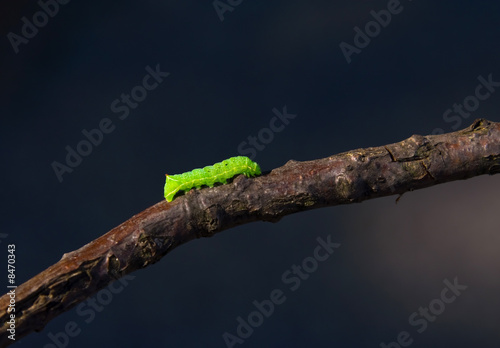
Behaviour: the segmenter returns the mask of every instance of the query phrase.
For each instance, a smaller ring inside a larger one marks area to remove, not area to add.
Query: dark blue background
[[[20,1],[1,5],[0,90],[1,140],[2,251],[6,259],[6,244],[17,244],[17,280],[23,282],[59,260],[64,253],[79,248],[144,209],[163,199],[164,174],[185,172],[238,154],[238,145],[270,125],[274,108],[298,115],[254,157],[264,170],[270,170],[290,160],[310,160],[357,148],[387,144],[421,134],[464,128],[479,116],[499,122],[500,90],[483,100],[470,117],[448,122],[442,117],[446,110],[474,93],[480,75],[500,82],[500,4],[496,2],[402,0],[402,9],[348,64],[339,46],[342,41],[352,45],[356,26],[363,29],[373,18],[369,11],[387,9],[388,1],[244,1],[219,17],[211,1],[124,1],[111,3],[68,2],[15,54],[7,33],[21,34],[23,16],[31,20],[41,6],[35,2]],[[69,322],[75,322],[81,333],[69,339],[67,347],[225,347],[223,332],[236,334],[237,316],[245,318],[255,309],[251,302],[266,300],[273,289],[282,289],[287,299],[242,344],[248,347],[373,347],[396,340],[401,330],[410,332],[413,347],[499,347],[500,301],[498,213],[499,177],[482,177],[405,194],[396,206],[394,196],[354,205],[328,208],[290,216],[275,224],[253,223],[183,245],[156,264],[131,275],[133,279],[111,298],[101,294],[102,311],[84,315],[74,309],[50,322],[42,332],[29,335],[18,343],[19,347],[51,347],[48,334],[58,335]],[[115,128],[59,183],[51,164],[65,161],[66,145],[75,148],[84,137],[81,131],[95,129],[103,118],[110,118]],[[283,273],[313,254],[318,236],[342,244],[295,292],[280,280]],[[122,120],[109,108],[113,101],[143,82],[147,66],[157,66],[171,74]],[[454,280],[469,287],[420,333],[407,321],[411,314],[440,297],[444,279]]]

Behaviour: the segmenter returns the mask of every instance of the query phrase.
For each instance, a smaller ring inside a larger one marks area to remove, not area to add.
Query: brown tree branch
[[[459,179],[465,179],[484,174],[500,174],[500,123],[479,119],[466,129],[452,133],[429,136],[415,135],[398,143],[377,147],[354,150],[317,160],[304,162],[290,161],[283,166],[259,177],[249,179],[241,175],[230,184],[199,190],[194,190],[170,203],[163,201],[134,216],[102,236],[79,249],[63,255],[61,260],[21,285],[16,290],[16,341],[33,331],[40,331],[53,318],[66,311],[118,278],[156,262],[177,246],[196,238],[213,236],[217,232],[239,225],[259,220],[275,222],[286,215],[306,210],[356,202],[405,192]],[[12,343],[8,338],[8,314],[6,310],[10,299],[7,294],[0,298],[1,319],[0,346],[4,347]]]

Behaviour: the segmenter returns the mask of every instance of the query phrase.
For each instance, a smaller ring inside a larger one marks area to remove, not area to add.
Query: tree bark
[[[415,135],[401,142],[384,146],[353,150],[313,161],[299,162],[291,160],[283,166],[256,178],[236,177],[232,183],[211,188],[192,191],[169,202],[162,201],[131,218],[102,236],[79,249],[63,255],[60,261],[19,286],[15,289],[16,341],[33,331],[40,331],[53,318],[68,310],[119,278],[158,261],[174,248],[192,239],[212,236],[216,233],[235,226],[259,220],[276,222],[286,215],[310,209],[364,201],[368,199],[397,194],[456,180],[465,179],[484,174],[500,174],[500,124],[479,118],[468,128],[452,133],[425,136]],[[15,342],[8,338],[9,316],[7,309],[10,299],[7,294],[0,298],[1,319],[0,346],[4,347]]]

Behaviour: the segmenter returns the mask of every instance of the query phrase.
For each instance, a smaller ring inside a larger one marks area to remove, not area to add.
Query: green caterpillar
[[[165,199],[170,203],[173,199],[177,192],[182,191],[186,192],[195,187],[199,190],[203,185],[213,187],[216,182],[226,184],[227,180],[239,174],[243,174],[247,177],[261,175],[261,169],[257,163],[244,156],[232,157],[221,162],[216,163],[212,166],[207,166],[201,169],[196,169],[182,174],[172,175],[166,174],[166,181],[164,189],[164,193]]]

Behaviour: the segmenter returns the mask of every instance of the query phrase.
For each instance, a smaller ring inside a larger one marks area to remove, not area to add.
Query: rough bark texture
[[[384,146],[354,150],[317,160],[304,162],[290,161],[283,166],[256,178],[248,179],[240,175],[230,184],[199,190],[193,190],[169,203],[163,201],[134,216],[102,236],[79,249],[63,255],[60,261],[16,288],[16,341],[33,331],[40,331],[54,317],[68,310],[120,277],[158,261],[172,249],[192,239],[211,236],[216,233],[234,226],[259,220],[275,222],[286,215],[315,208],[358,202],[373,198],[397,194],[455,180],[465,179],[484,174],[500,174],[500,123],[478,119],[467,129],[452,133],[430,136],[415,135],[401,142]],[[0,347],[13,343],[6,334],[8,315],[6,311],[10,298],[5,295],[0,298]]]

